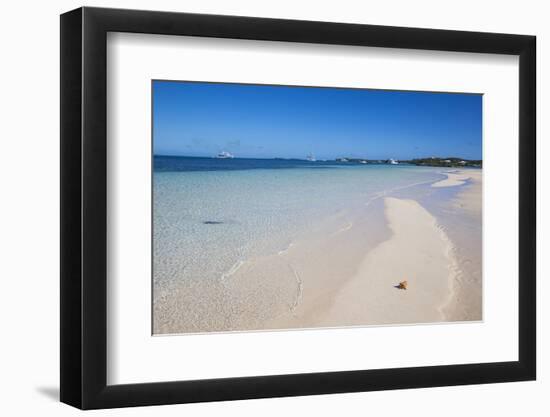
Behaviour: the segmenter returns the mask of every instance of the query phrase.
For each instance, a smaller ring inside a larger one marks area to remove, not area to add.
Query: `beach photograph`
[[[177,335],[219,332],[270,331],[423,324],[461,324],[482,321],[482,200],[483,175],[482,94],[184,81],[152,80],[152,335]]]

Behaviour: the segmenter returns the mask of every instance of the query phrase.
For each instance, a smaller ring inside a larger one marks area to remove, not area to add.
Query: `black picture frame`
[[[61,401],[82,409],[90,409],[290,396],[534,380],[536,376],[536,56],[536,38],[531,36],[288,20],[96,8],[84,7],[61,15],[61,330]],[[266,376],[119,385],[106,385],[107,370],[107,180],[106,41],[108,32],[120,32],[345,45],[518,55],[519,59],[519,327],[519,361],[505,362]]]

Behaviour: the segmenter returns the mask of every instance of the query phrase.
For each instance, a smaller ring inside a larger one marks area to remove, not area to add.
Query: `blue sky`
[[[275,86],[161,81],[153,81],[153,138],[155,155],[213,156],[222,151],[229,151],[237,157],[256,158],[304,158],[311,152],[318,159],[332,159],[344,156],[373,159],[407,159],[416,157],[453,156],[470,159],[482,159],[482,95],[373,90]]]

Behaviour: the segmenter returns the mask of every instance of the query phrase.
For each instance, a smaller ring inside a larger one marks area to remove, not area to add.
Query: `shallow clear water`
[[[419,183],[431,182],[442,178],[441,169],[378,165],[336,165],[331,168],[317,169],[306,167],[231,170],[154,172],[154,281],[158,286],[186,280],[216,280],[229,272],[238,262],[251,257],[283,250],[294,240],[300,236],[315,231],[316,226],[330,216],[341,215],[363,206],[373,198],[391,190],[409,187]]]

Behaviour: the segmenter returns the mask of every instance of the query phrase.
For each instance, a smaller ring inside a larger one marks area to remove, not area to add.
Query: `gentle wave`
[[[221,275],[221,277],[222,281],[235,274],[245,263],[245,261],[241,260],[239,260],[226,272]]]
[[[278,255],[283,255],[289,251],[294,245],[294,244],[292,241],[291,244],[290,242],[286,248],[279,251],[278,250]]]
[[[302,298],[303,294],[303,282],[300,276],[296,270],[292,265],[289,265],[289,267],[293,273],[294,276],[297,284],[297,291],[294,303],[291,307],[291,311],[294,315],[294,313],[300,302]]]

